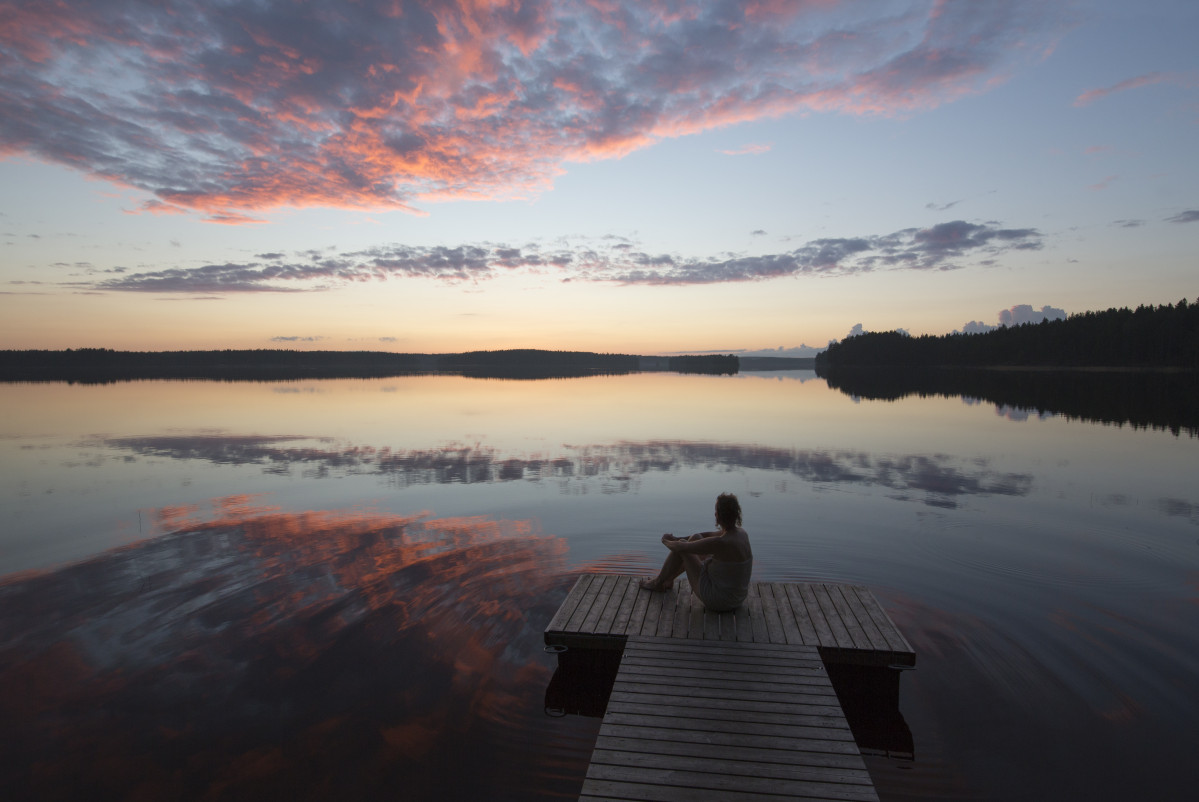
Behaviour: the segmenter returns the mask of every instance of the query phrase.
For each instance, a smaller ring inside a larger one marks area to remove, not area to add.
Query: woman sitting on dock
[[[670,589],[675,578],[686,571],[692,591],[708,609],[715,612],[733,610],[743,603],[748,594],[753,558],[747,533],[742,527],[741,509],[736,495],[725,493],[716,498],[715,514],[718,531],[693,534],[690,538],[677,538],[672,534],[662,535],[662,542],[670,551],[657,577],[640,582],[643,589],[658,592]]]

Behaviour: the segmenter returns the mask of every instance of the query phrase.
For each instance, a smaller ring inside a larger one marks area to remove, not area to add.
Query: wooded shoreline
[[[151,379],[191,379],[267,381],[330,378],[380,378],[389,376],[445,373],[481,378],[562,378],[654,371],[714,374],[736,374],[740,363],[735,355],[675,356],[650,357],[637,355],[525,349],[438,354],[400,353],[365,351],[301,351],[277,349],[139,352],[96,348],[57,350],[0,351],[0,381],[53,381],[100,382]]]
[[[911,336],[899,331],[866,333],[833,343],[816,358],[816,370],[821,377],[843,368],[879,367],[896,368],[1007,367],[1023,369],[1116,368],[1176,368],[1199,371],[1199,301],[1190,305],[1185,299],[1175,304],[1116,309],[1072,315],[1068,319],[1001,328],[985,333]]]

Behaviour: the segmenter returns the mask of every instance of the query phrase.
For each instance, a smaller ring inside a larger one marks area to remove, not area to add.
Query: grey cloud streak
[[[922,229],[906,229],[886,235],[815,239],[790,252],[700,259],[642,252],[633,244],[618,238],[576,245],[562,244],[551,247],[535,243],[518,246],[495,244],[464,245],[459,247],[387,245],[341,254],[304,253],[289,259],[280,253],[260,253],[261,261],[175,268],[124,275],[87,285],[90,289],[123,292],[192,293],[288,292],[325,290],[350,282],[399,278],[462,282],[488,279],[513,271],[548,273],[564,281],[600,282],[627,285],[694,285],[767,280],[795,276],[843,276],[882,270],[953,270],[974,262],[988,264],[1004,252],[1041,249],[1043,236],[1036,228],[1003,228],[997,223],[973,223],[957,220]]]

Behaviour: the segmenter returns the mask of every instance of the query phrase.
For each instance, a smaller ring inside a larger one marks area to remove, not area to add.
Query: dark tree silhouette
[[[867,333],[834,343],[815,359],[817,372],[823,376],[841,368],[871,366],[912,367],[963,366],[1112,367],[1163,367],[1199,370],[1199,301],[1190,305],[1185,299],[1176,304],[1115,309],[1073,315],[1066,319],[1002,328],[987,333],[910,337],[897,332]]]

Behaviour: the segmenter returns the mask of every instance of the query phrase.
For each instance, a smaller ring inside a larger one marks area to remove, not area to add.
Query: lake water
[[[137,382],[102,385],[0,384],[0,784],[22,798],[546,799],[577,795],[599,721],[582,715],[548,716],[545,697],[556,663],[542,648],[541,632],[580,571],[652,572],[665,554],[658,537],[709,529],[714,496],[728,490],[740,496],[761,580],[827,580],[868,584],[918,653],[918,668],[901,676],[900,711],[911,738],[910,751],[868,750],[867,762],[882,799],[1193,799],[1199,773],[1194,754],[1199,695],[1199,437],[1026,412],[958,396],[869,401],[839,393],[809,371],[715,377],[652,373],[536,382],[429,376],[277,383]]]

